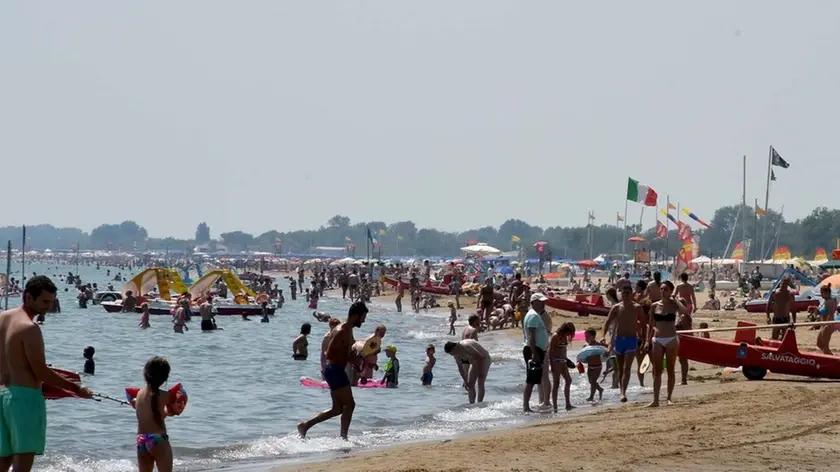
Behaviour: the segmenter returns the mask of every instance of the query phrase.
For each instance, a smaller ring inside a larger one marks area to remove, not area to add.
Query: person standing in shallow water
[[[22,297],[23,305],[0,314],[0,393],[0,471],[7,471],[11,466],[15,472],[27,472],[31,470],[36,455],[44,454],[46,438],[46,405],[41,384],[45,383],[72,392],[82,398],[92,398],[91,391],[61,377],[46,364],[43,337],[39,326],[33,322],[33,317],[47,312],[52,306],[57,289],[51,280],[44,276],[36,276],[27,281]]]
[[[353,329],[361,327],[365,320],[368,309],[363,302],[355,302],[350,307],[346,321],[335,329],[327,349],[326,359],[327,363],[324,372],[324,377],[330,389],[332,404],[331,408],[318,414],[309,420],[299,423],[297,427],[300,437],[304,438],[311,427],[336,416],[341,416],[341,422],[340,437],[346,440],[349,430],[355,405],[349,379],[345,370],[348,363],[360,364],[361,359],[357,356],[351,357],[351,348],[354,343]]]

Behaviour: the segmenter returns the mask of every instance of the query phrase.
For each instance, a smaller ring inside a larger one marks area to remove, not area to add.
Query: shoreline
[[[840,382],[809,379],[772,374],[762,381],[748,381],[739,373],[728,373],[719,367],[692,362],[689,371],[689,385],[675,387],[674,405],[655,408],[644,408],[653,393],[647,388],[627,404],[607,403],[559,417],[543,418],[538,414],[522,423],[490,430],[467,432],[450,439],[429,440],[347,452],[341,456],[302,458],[294,463],[278,464],[270,470],[277,472],[428,471],[550,470],[603,471],[600,456],[606,454],[619,470],[674,470],[678,468],[703,471],[836,470],[832,453],[840,452],[836,439],[840,432],[840,421],[835,421],[828,412],[840,407],[840,398],[833,394]],[[763,314],[700,310],[694,317],[694,327],[704,320],[712,327],[734,326],[738,320],[750,320],[763,324]],[[603,326],[604,317],[580,317],[570,313],[552,312],[555,328],[565,321],[573,321],[578,329]],[[813,351],[817,331],[797,330],[800,348]],[[497,334],[521,343],[521,330],[513,328]],[[729,338],[733,333],[714,333],[713,337]],[[627,441],[628,447],[616,447],[616,441]],[[375,300],[381,303],[394,295],[386,295]],[[644,384],[653,385],[648,373]],[[634,374],[630,386],[638,385]],[[459,312],[460,319],[469,309]]]
[[[637,401],[622,405],[616,404],[561,418],[540,420],[521,426],[465,435],[454,439],[400,445],[350,454],[337,460],[330,459],[279,466],[270,470],[277,472],[426,471],[550,470],[603,471],[603,461],[596,460],[602,453],[621,466],[615,470],[674,470],[681,468],[704,471],[837,470],[832,454],[840,451],[835,439],[840,433],[840,422],[824,414],[840,406],[840,399],[833,395],[838,382],[778,379],[759,382],[739,382],[701,383],[675,390],[674,405],[650,410]],[[624,441],[636,447],[615,447],[616,441]],[[644,438],[640,444],[635,437]]]

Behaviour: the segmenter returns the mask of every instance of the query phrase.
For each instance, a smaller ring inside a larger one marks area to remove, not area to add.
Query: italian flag
[[[637,181],[631,178],[628,179],[627,194],[627,200],[636,202],[648,206],[656,206],[658,195],[655,190],[646,185],[641,184]]]

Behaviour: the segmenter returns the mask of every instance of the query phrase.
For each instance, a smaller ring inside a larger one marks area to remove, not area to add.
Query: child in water
[[[304,323],[301,327],[299,336],[293,341],[293,360],[306,360],[308,356],[308,340],[307,336],[311,333],[311,323]]]
[[[87,346],[83,352],[83,356],[85,360],[84,369],[83,373],[90,375],[95,375],[95,363],[93,357],[95,353],[95,349],[91,346]]]
[[[587,401],[592,402],[596,391],[598,392],[599,400],[602,400],[603,390],[599,383],[598,378],[603,370],[602,356],[598,355],[593,355],[581,360],[588,365],[587,373],[590,389],[590,395]],[[597,331],[593,328],[588,328],[585,332],[585,341],[587,346],[605,346],[596,340]]]
[[[429,344],[426,349],[426,358],[421,379],[422,385],[427,386],[431,386],[433,378],[433,374],[432,370],[434,367],[436,362],[435,353],[435,348],[433,344]]]
[[[145,329],[150,327],[149,316],[150,316],[149,307],[148,303],[144,302],[141,306],[141,320],[139,326],[140,328]]]
[[[450,326],[448,335],[455,335],[456,333],[455,329],[454,324],[457,318],[457,313],[455,305],[451,300],[447,305],[450,310],[449,322]]]
[[[568,339],[574,336],[575,329],[574,323],[567,322],[562,324],[549,340],[548,353],[551,371],[553,378],[552,392],[553,408],[555,412],[558,410],[557,401],[559,386],[559,380],[562,375],[564,382],[564,389],[565,409],[568,411],[574,408],[570,401],[570,393],[571,377],[568,371],[567,356],[567,351]]]
[[[704,322],[700,322],[702,323],[699,323],[699,329],[708,329],[709,327],[708,323]],[[700,332],[700,337],[707,339],[711,338],[710,337],[710,333],[708,332],[702,332],[701,334]]]
[[[399,361],[396,357],[397,349],[394,345],[389,345],[385,348],[385,352],[388,359],[385,366],[385,374],[382,383],[386,384],[387,388],[398,388]]]
[[[264,301],[261,305],[262,307],[262,316],[261,323],[267,323],[270,321],[268,317],[268,303]]]
[[[173,456],[164,421],[167,405],[171,402],[167,391],[161,391],[160,387],[167,381],[170,371],[170,366],[165,358],[155,356],[149,360],[144,367],[144,377],[147,385],[139,391],[135,400],[135,407],[138,424],[136,443],[139,472],[153,472],[156,465],[158,471],[163,472],[173,471]]]

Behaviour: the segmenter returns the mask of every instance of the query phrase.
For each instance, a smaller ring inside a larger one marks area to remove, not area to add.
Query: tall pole
[[[21,284],[25,284],[26,277],[25,274],[25,259],[26,237],[26,227],[27,226],[23,225],[22,230],[22,251],[21,258],[22,256],[21,267]]]
[[[753,237],[751,243],[755,243],[758,236],[757,226],[758,214],[757,209],[758,205],[758,201],[756,197],[755,202],[754,201],[755,206],[753,210],[754,214],[754,230]],[[744,263],[745,262],[749,261],[747,248],[745,247]]]
[[[5,288],[4,303],[4,310],[8,310],[8,302],[10,287],[10,280],[9,276],[11,271],[11,253],[12,245],[11,240],[8,240],[7,247],[7,256]]]
[[[669,195],[666,195],[666,209],[665,207],[666,214],[665,223],[666,227],[665,248],[665,259],[667,262],[669,251],[670,219],[668,217],[670,210],[670,199]]]
[[[79,275],[79,268],[80,250],[79,243],[77,240],[76,247],[76,267],[75,276],[78,277]]]
[[[770,146],[768,150],[768,155],[767,174],[766,185],[765,204],[764,208],[765,212],[769,212],[769,189],[771,180],[772,166],[772,146]],[[767,218],[768,214],[764,214],[761,237],[761,252],[762,258],[765,254],[765,236],[767,224]]]
[[[746,203],[746,179],[747,159],[745,154],[743,157],[743,166],[742,201],[742,235],[741,242],[745,252],[744,256],[746,261],[746,253],[747,249],[746,242],[746,221],[747,216]],[[725,259],[726,254],[722,255]]]
[[[622,257],[626,256],[626,245],[627,235],[626,237],[627,229],[627,219],[628,205],[628,201],[625,197],[625,210],[624,215],[622,237],[622,245],[621,247]]]

